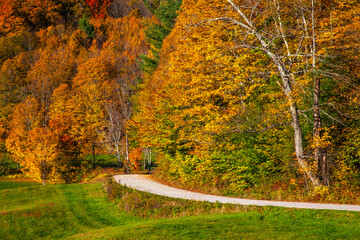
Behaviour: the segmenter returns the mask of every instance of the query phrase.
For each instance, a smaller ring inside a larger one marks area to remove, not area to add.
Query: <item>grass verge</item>
[[[102,183],[57,185],[42,186],[38,185],[29,186],[25,183],[7,184],[0,182],[0,186],[5,186],[0,191],[0,233],[1,239],[356,239],[360,238],[360,213],[343,211],[292,209],[269,207],[239,206],[227,204],[199,202],[162,197],[138,191],[112,183],[106,185],[107,193]]]
[[[128,215],[118,210],[115,205],[108,201],[102,183],[94,184],[76,184],[40,186],[20,186],[19,183],[17,188],[9,188],[0,190],[0,233],[1,239],[62,239],[70,236],[111,226],[119,226],[136,221],[136,217]],[[11,184],[6,185],[11,186]]]

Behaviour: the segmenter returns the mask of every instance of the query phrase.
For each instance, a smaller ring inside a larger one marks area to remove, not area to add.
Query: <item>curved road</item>
[[[338,210],[356,211],[360,211],[360,205],[327,204],[314,203],[294,202],[275,201],[261,200],[255,200],[235,198],[204,194],[189,191],[171,187],[165,185],[157,182],[153,180],[149,175],[115,175],[114,178],[116,182],[131,188],[134,188],[138,190],[160,195],[176,198],[189,199],[189,200],[204,201],[226,203],[245,205],[266,206],[272,206],[292,208],[315,209]]]

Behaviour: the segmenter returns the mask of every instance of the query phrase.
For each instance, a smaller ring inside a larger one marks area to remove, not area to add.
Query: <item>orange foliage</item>
[[[137,147],[130,150],[129,155],[130,163],[131,163],[130,167],[133,171],[137,171],[140,170],[142,158],[142,149],[141,147]]]
[[[12,3],[12,0],[0,0],[0,7],[1,5],[0,12],[0,35],[3,34],[7,34],[11,32],[14,32],[24,30],[24,19],[20,17],[15,15],[14,11],[14,7]]]
[[[40,128],[36,128],[29,132],[28,142],[27,142],[26,157],[22,164],[26,170],[26,173],[32,178],[37,180],[41,182],[45,185],[47,181],[54,172],[55,161],[59,153],[57,147],[56,137],[55,136],[50,129]]]

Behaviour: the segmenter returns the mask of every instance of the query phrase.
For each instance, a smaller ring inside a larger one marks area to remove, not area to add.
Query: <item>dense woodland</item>
[[[233,195],[239,195],[266,187],[275,190],[280,188],[295,192],[304,189],[326,192],[330,189],[355,190],[360,186],[360,53],[360,2],[352,0],[114,0],[0,0],[0,47],[1,151],[0,168],[3,174],[16,164],[25,173],[44,184],[49,181],[55,183],[76,181],[77,175],[90,165],[84,159],[85,155],[92,155],[91,167],[96,164],[96,155],[100,153],[113,154],[126,172],[138,171],[147,166],[142,161],[154,159],[155,173],[159,178],[192,188]]]

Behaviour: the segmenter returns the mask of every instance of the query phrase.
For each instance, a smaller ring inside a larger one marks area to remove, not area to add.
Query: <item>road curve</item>
[[[114,178],[116,182],[131,188],[159,195],[167,196],[169,197],[186,199],[200,201],[227,203],[244,205],[267,206],[272,206],[292,208],[311,209],[339,210],[354,211],[360,211],[360,205],[329,204],[314,203],[294,202],[275,201],[261,200],[255,200],[235,198],[204,194],[189,191],[171,187],[165,185],[157,182],[153,180],[149,175],[115,175]]]

